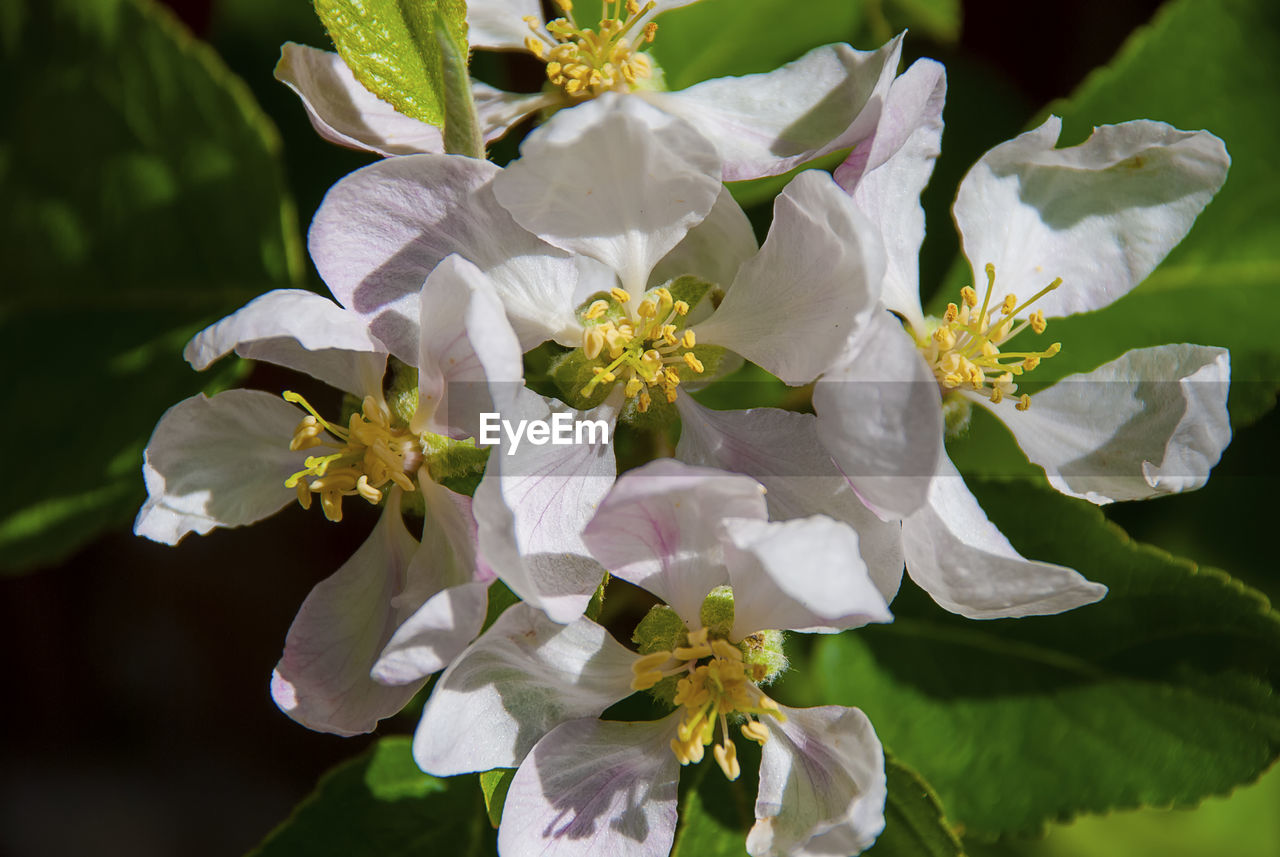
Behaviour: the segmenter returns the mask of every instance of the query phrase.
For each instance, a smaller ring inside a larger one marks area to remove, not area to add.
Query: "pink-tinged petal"
[[[1206,131],[1184,132],[1162,123],[1143,120],[1096,128],[1086,143],[1064,149],[1055,149],[1062,121],[1052,116],[1042,125],[990,150],[962,181],[953,210],[966,255],[977,273],[993,263],[996,279],[990,305],[997,306],[1011,292],[1024,301],[1059,277],[1064,283],[1035,304],[1047,316],[1063,316],[1105,307],[1142,282],[1184,235],[1224,182],[1230,161],[1222,141]],[[985,289],[985,276],[978,274],[977,288]]]
[[[714,587],[730,582],[722,558],[720,522],[727,517],[767,520],[763,486],[750,478],[661,458],[621,476],[582,535],[593,556],[615,576],[648,590],[671,606],[691,629],[700,627],[699,611],[704,599]]]
[[[532,16],[540,25],[543,21],[541,2],[537,0],[469,0],[467,7],[468,41],[471,47],[504,50],[525,50],[525,38],[532,34],[523,18]]]
[[[494,179],[494,194],[519,224],[559,248],[594,258],[618,274],[623,287],[637,297],[646,288],[651,271],[712,209],[721,191],[719,160],[709,143],[691,126],[636,99],[609,94],[558,114],[527,137],[521,147],[522,156]]]
[[[845,366],[827,373],[815,386],[813,400],[821,442],[862,499],[884,519],[901,518],[923,506],[943,435],[940,395],[935,378],[897,319],[888,312],[878,312],[858,338],[858,350]]]
[[[546,611],[555,621],[568,622],[581,615],[603,576],[603,568],[589,555],[581,533],[612,484],[616,471],[610,442],[618,407],[610,402],[589,411],[578,411],[522,388],[512,391],[511,404],[500,408],[497,416],[515,430],[522,424],[562,421],[576,428],[589,422],[594,424],[594,435],[586,442],[534,444],[526,437],[514,443],[505,428],[498,428],[498,443],[492,447],[485,474],[475,493],[474,510],[479,528],[480,553],[488,565],[521,599]],[[477,439],[486,445],[489,440],[483,433]]]
[[[434,483],[424,468],[417,474],[425,506],[422,547],[413,558],[404,588],[392,602],[404,619],[395,630],[370,671],[373,679],[385,684],[401,685],[418,681],[445,668],[481,631],[487,608],[487,591],[494,574],[477,558],[477,527],[471,511],[471,498]]]
[[[925,233],[925,219],[919,196],[929,180],[939,152],[943,128],[942,113],[946,87],[944,66],[929,59],[920,59],[893,82],[883,114],[870,142],[855,147],[846,160],[834,173],[835,180],[852,195],[857,206],[874,223],[885,244],[887,264],[881,295],[881,303],[903,316],[916,331],[926,330],[919,290],[918,257]]]
[[[355,77],[338,54],[288,42],[281,47],[281,56],[273,75],[300,96],[313,127],[321,137],[339,145],[373,152],[384,156],[443,151],[442,129],[404,115],[366,89]]]
[[[456,252],[490,276],[526,349],[553,337],[579,343],[581,328],[572,323],[570,299],[578,282],[577,262],[519,227],[494,200],[490,184],[500,168],[487,162],[458,156],[412,155],[384,160],[351,173],[330,189],[310,225],[309,248],[318,271],[339,302],[368,320],[375,335],[400,359],[413,363],[418,357],[419,292],[431,271],[447,256]]]
[[[733,282],[741,265],[757,253],[758,247],[753,229],[746,215],[728,190],[724,187],[710,213],[687,233],[684,239],[659,262],[651,276],[652,284],[662,284],[683,274],[693,274],[712,283],[727,286]]]
[[[686,395],[676,400],[683,427],[675,456],[685,462],[746,474],[765,486],[770,519],[777,521],[822,514],[851,526],[857,531],[859,556],[886,602],[892,599],[899,588],[904,565],[899,521],[881,521],[864,504],[824,450],[818,436],[815,415],[762,407],[743,411],[714,411],[703,407]]]
[[[290,438],[304,414],[279,397],[258,391],[232,390],[208,398],[201,394],[174,405],[162,416],[145,449],[143,471],[148,497],[135,521],[134,533],[167,544],[175,544],[190,531],[202,535],[215,528],[249,525],[274,513],[298,497],[295,489],[285,488],[285,481],[302,467],[303,453],[289,451]]]
[[[677,797],[680,766],[669,745],[678,727],[678,713],[655,722],[617,722],[582,719],[561,724],[541,739],[518,769],[505,799],[498,847],[504,857],[664,857],[672,848],[677,817]]]
[[[271,690],[274,701],[290,717],[310,729],[348,736],[372,731],[382,719],[399,711],[416,692],[422,683],[390,688],[371,679],[370,670],[403,616],[394,601],[403,588],[419,544],[406,530],[400,513],[401,491],[393,488],[375,530],[353,556],[332,575],[313,588],[290,627],[283,654],[272,675]]]
[[[529,604],[516,604],[503,613],[494,624],[458,657],[440,677],[426,705],[414,739],[414,757],[420,767],[431,775],[444,776],[518,765],[542,736],[561,723],[583,717],[594,717],[619,700],[631,694],[632,669],[636,655],[614,640],[604,629],[583,617],[567,625],[554,622]]]
[[[410,427],[416,432],[429,432],[461,438],[478,436],[480,414],[496,410],[491,385],[521,385],[523,381],[522,349],[490,280],[475,266],[455,254],[446,258],[429,276],[420,294],[420,336],[418,367],[419,391],[418,405]]]
[[[824,854],[814,837],[832,836],[849,848],[841,854],[857,854],[869,847],[883,830],[887,788],[882,747],[867,717],[857,708],[828,706],[804,709],[781,708],[788,718],[784,723],[764,717],[771,736],[763,748],[755,813],[757,820],[747,838],[747,852],[754,857],[782,857],[794,854]]]
[[[186,346],[183,357],[196,369],[202,371],[218,359],[233,351],[247,359],[264,360],[303,372],[360,397],[380,389],[387,349],[369,330],[367,322],[358,315],[342,308],[331,300],[311,292],[289,289],[268,292],[196,335]]]
[[[734,623],[730,638],[737,641],[761,630],[790,630],[809,633],[832,633],[873,623],[893,621],[888,606],[868,574],[860,555],[858,533],[851,527],[822,515],[779,522],[738,519],[724,520],[724,558],[734,595]]]
[[[730,289],[712,317],[694,328],[699,341],[727,347],[793,385],[808,383],[832,365],[843,352],[849,337],[865,325],[876,305],[885,268],[881,241],[873,226],[827,173],[814,170],[798,174],[775,200],[773,225],[758,255],[742,265]]]
[[[994,406],[990,409],[1005,422],[1030,460],[1043,467],[1051,484],[1061,492],[1100,504],[1192,490],[1202,487],[1232,437],[1227,405],[1230,378],[1229,355],[1226,349],[1183,344],[1135,349],[1089,373],[1070,375],[1032,397],[1032,406],[1024,412]]]
[[[902,36],[898,36],[876,51],[862,52],[840,43],[816,48],[798,59],[770,73],[712,79],[678,92],[638,94],[653,104],[688,121],[714,143],[724,163],[724,181],[734,181],[776,175],[829,152],[857,145],[873,134],[898,65]]]
[[[1107,587],[1089,581],[1074,570],[1058,565],[1024,559],[991,522],[944,453],[939,461],[939,475],[931,482],[927,505],[903,521],[903,535],[908,575],[943,608],[972,619],[985,619],[1055,614],[1097,601],[1107,594]]]

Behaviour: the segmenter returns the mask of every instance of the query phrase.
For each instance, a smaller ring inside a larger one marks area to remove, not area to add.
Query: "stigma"
[[[1047,324],[1042,311],[1036,310],[1020,320],[1018,315],[1063,283],[1059,277],[1021,304],[1014,294],[1007,295],[997,308],[990,305],[995,279],[994,266],[989,263],[984,267],[988,283],[980,308],[976,290],[967,286],[961,290],[961,305],[950,303],[940,324],[928,335],[917,334],[917,345],[932,370],[943,393],[966,391],[987,397],[993,404],[1016,397],[1015,408],[1026,411],[1030,406],[1030,396],[1024,393],[1017,397],[1015,378],[1037,367],[1041,361],[1054,356],[1061,350],[1061,343],[1055,342],[1042,351],[1003,351],[1011,340],[1029,328],[1038,336],[1045,332]]]
[[[658,26],[652,22],[646,24],[632,42],[631,33],[640,20],[654,8],[656,0],[650,0],[642,7],[634,0],[606,0],[603,11],[606,16],[595,30],[578,26],[574,19],[572,0],[555,0],[565,15],[547,23],[544,31],[537,19],[531,16],[524,19],[533,33],[525,39],[525,47],[546,65],[546,75],[551,84],[562,89],[572,100],[597,96],[609,91],[629,91],[638,81],[653,76],[651,60],[639,50],[653,40]]]
[[[600,360],[602,365],[592,367],[593,376],[580,391],[584,397],[590,397],[597,387],[624,380],[626,398],[635,400],[640,413],[646,412],[652,403],[652,390],[661,393],[669,404],[675,402],[683,373],[702,374],[706,368],[693,351],[697,341],[694,332],[682,328],[690,307],[685,301],[675,300],[668,289],[661,287],[647,292],[632,314],[631,295],[621,288],[611,289],[608,300],[600,299],[591,302],[584,313],[583,354],[589,360]]]
[[[284,486],[297,489],[298,500],[304,509],[310,509],[313,494],[319,496],[325,517],[334,522],[342,520],[342,499],[349,496],[360,496],[371,504],[380,503],[388,486],[393,484],[408,492],[416,489],[411,477],[423,463],[424,455],[420,440],[405,427],[397,427],[386,404],[369,395],[365,397],[360,411],[352,414],[345,428],[326,420],[299,393],[285,391],[282,398],[303,407],[308,413],[294,431],[288,448],[295,451],[324,448],[329,454],[309,456],[304,461],[305,467],[287,479]]]
[[[670,748],[682,765],[700,762],[705,754],[704,748],[712,745],[718,732],[722,739],[713,746],[712,755],[728,780],[736,780],[741,772],[729,722],[731,717],[737,722],[742,736],[763,746],[770,734],[759,718],[768,716],[784,722],[786,717],[777,706],[756,684],[766,677],[767,668],[758,663],[746,663],[741,649],[724,639],[710,639],[709,629],[704,627],[687,635],[686,645],[642,656],[633,663],[633,690],[645,690],[667,677],[680,675],[673,702],[682,709],[682,716]]]

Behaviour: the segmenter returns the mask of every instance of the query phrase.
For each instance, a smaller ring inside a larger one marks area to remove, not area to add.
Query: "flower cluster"
[[[568,0],[557,0],[564,17],[544,22],[539,3],[472,0],[467,6],[473,47],[525,50],[545,64],[545,92],[519,96],[472,84],[486,141],[498,138],[528,114],[549,115],[507,167],[444,152],[440,130],[401,115],[363,89],[336,55],[286,44],[278,69],[325,138],[388,156],[338,181],[313,218],[308,249],[334,300],[304,291],[272,291],[194,337],[185,356],[199,370],[230,352],[304,372],[348,395],[333,413],[297,394],[236,390],[180,402],[161,418],[145,454],[146,499],[135,532],[161,542],[255,522],[295,501],[340,524],[345,503],[373,503],[382,513],[366,543],[304,601],[271,682],[276,704],[307,727],[349,736],[397,712],[438,672],[413,743],[419,767],[438,776],[515,767],[498,838],[501,854],[667,854],[674,840],[680,770],[710,757],[729,781],[744,775],[739,743],[760,747],[750,855],[856,853],[870,846],[884,826],[885,759],[869,720],[855,707],[790,707],[770,694],[786,670],[789,634],[832,634],[887,621],[904,571],[944,609],[975,619],[1053,614],[1098,601],[1107,591],[1070,568],[1023,558],[987,518],[944,451],[975,405],[992,411],[1057,490],[1100,504],[1199,488],[1229,440],[1226,350],[1187,343],[1140,349],[1032,392],[1037,367],[1073,346],[1046,336],[1053,318],[1102,308],[1139,284],[1180,240],[1225,179],[1229,158],[1217,137],[1144,120],[1099,128],[1081,145],[1059,149],[1057,118],[985,153],[961,183],[953,212],[975,277],[938,318],[923,310],[916,259],[925,231],[919,198],[940,149],[945,78],[941,65],[922,59],[898,75],[900,37],[871,53],[831,44],[771,73],[710,81],[670,93],[644,47],[660,36],[653,16],[691,1],[607,2],[601,23],[579,22]],[[694,394],[749,362],[811,395],[812,410],[710,410]],[[724,182],[780,174],[824,153],[852,149],[836,171],[803,170],[780,191],[762,244]],[[555,443],[512,435],[479,445],[486,414],[510,422],[589,421],[606,429],[592,442]],[[600,622],[599,604],[620,587],[620,580],[657,599],[638,623]],[[656,459],[618,477],[611,431],[621,427],[658,439]],[[486,624],[489,588],[498,580],[519,599]],[[649,719],[613,720],[608,710],[625,699]]]

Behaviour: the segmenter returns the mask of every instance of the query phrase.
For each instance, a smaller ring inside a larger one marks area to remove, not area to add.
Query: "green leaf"
[[[445,125],[446,90],[439,27],[442,22],[448,37],[442,42],[452,46],[450,53],[466,57],[466,8],[464,0],[314,0],[315,8],[342,58],[364,86],[407,116],[438,126]]]
[[[658,19],[659,29],[650,51],[659,60],[671,89],[681,89],[710,78],[770,71],[820,45],[852,39],[863,34],[865,4],[846,0],[813,0],[800,4],[786,0],[704,0],[664,14]],[[859,47],[870,47],[865,41]]]
[[[922,37],[943,43],[953,43],[959,39],[962,14],[960,0],[883,0],[884,14],[890,33],[906,29],[910,30],[913,41]]]
[[[885,811],[886,827],[872,848],[865,853],[870,857],[963,857],[963,848],[958,838],[945,821],[942,808],[934,791],[919,775],[886,752],[886,770],[888,793]]]
[[[270,834],[248,857],[329,857],[375,857],[434,853],[442,849],[451,855],[493,854],[497,841],[486,815],[484,800],[473,776],[439,779],[420,772],[413,761],[410,738],[399,736],[380,739],[366,754],[342,764],[323,776],[315,792],[298,805],[288,820]]]
[[[869,714],[883,742],[934,785],[953,821],[980,835],[1037,831],[1048,820],[1138,806],[1187,806],[1256,778],[1280,754],[1280,698],[1275,688],[1280,657],[1280,619],[1263,596],[1225,575],[1131,541],[1096,508],[1030,483],[993,481],[971,483],[985,510],[1024,556],[1068,565],[1111,588],[1103,602],[1057,616],[980,622],[947,614],[911,585],[894,602],[895,623],[820,641],[813,662],[829,701],[859,706]]]
[[[1109,65],[1094,72],[1069,99],[1051,105],[1049,110],[1064,117],[1063,146],[1085,139],[1093,126],[1141,118],[1157,119],[1184,129],[1207,129],[1224,139],[1233,161],[1225,186],[1199,218],[1187,238],[1137,290],[1104,310],[1051,323],[1051,336],[1063,342],[1063,352],[1036,370],[1037,380],[1052,380],[1070,372],[1088,370],[1132,348],[1174,342],[1190,342],[1228,347],[1232,357],[1231,413],[1236,426],[1251,422],[1273,407],[1280,382],[1280,340],[1262,320],[1280,315],[1280,206],[1275,205],[1275,189],[1280,180],[1273,117],[1280,113],[1280,19],[1271,0],[1177,0],[1165,6],[1150,25],[1134,33]]]
[[[8,82],[0,95],[6,130],[0,145],[0,230],[6,237],[7,288],[0,316],[0,335],[22,415],[52,435],[69,437],[52,452],[10,457],[10,479],[22,490],[6,492],[0,504],[0,568],[15,570],[55,561],[103,529],[131,520],[142,500],[141,451],[163,409],[198,391],[226,387],[241,371],[234,360],[205,375],[196,375],[181,359],[182,345],[197,330],[269,288],[297,284],[304,264],[292,204],[284,189],[277,136],[243,84],[167,12],[144,0],[28,0],[13,4],[1,38],[0,72]]]

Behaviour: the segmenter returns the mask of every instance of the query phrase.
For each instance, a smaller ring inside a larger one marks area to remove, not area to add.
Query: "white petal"
[[[918,332],[925,329],[919,289],[918,257],[925,233],[925,217],[918,197],[928,182],[939,153],[943,128],[942,113],[946,87],[945,71],[940,63],[921,58],[894,81],[874,136],[868,143],[855,147],[845,162],[833,172],[836,182],[852,194],[857,206],[874,223],[885,244],[887,264],[880,300],[889,308],[901,314]]]
[[[468,41],[472,48],[525,50],[524,39],[532,33],[523,18],[532,16],[540,25],[543,20],[541,3],[537,0],[468,0],[467,7]]]
[[[858,534],[849,526],[821,515],[782,522],[736,519],[725,520],[725,560],[734,594],[734,624],[730,639],[740,640],[760,630],[789,630],[811,633],[830,633],[871,623],[893,621],[886,602],[868,575],[860,556]]]
[[[400,490],[392,490],[375,529],[354,555],[333,574],[312,588],[290,628],[282,657],[272,675],[271,695],[286,714],[308,728],[347,736],[373,731],[379,720],[398,712],[419,689],[421,682],[402,687],[387,687],[372,680],[369,671],[402,617],[393,600],[404,586],[410,563],[420,544],[407,532],[400,514]]]
[[[360,397],[380,389],[387,349],[370,331],[366,320],[323,297],[306,290],[272,290],[197,334],[186,346],[184,357],[196,370],[204,370],[215,361],[233,350],[242,357],[267,361],[303,372]]]
[[[928,504],[902,522],[908,575],[944,608],[969,618],[982,619],[1054,614],[1095,602],[1107,593],[1106,587],[1089,581],[1072,569],[1057,565],[1024,559],[989,520],[955,468],[944,454],[939,461],[939,474],[930,485]]]
[[[1047,316],[1062,316],[1104,307],[1140,283],[1183,237],[1224,181],[1230,160],[1221,140],[1205,131],[1183,132],[1162,123],[1143,120],[1096,128],[1085,144],[1054,150],[1062,122],[1052,116],[1041,126],[992,149],[979,160],[960,185],[954,211],[966,254],[977,273],[994,263],[996,282],[990,304],[997,307],[1008,292],[1025,300],[1060,276],[1064,284],[1035,304]],[[978,276],[977,289],[985,289],[985,276]]]
[[[430,598],[416,611],[399,625],[386,643],[370,671],[372,678],[383,685],[403,685],[422,682],[426,677],[447,667],[480,632],[486,615],[489,581],[476,581],[446,588]]]
[[[658,263],[651,276],[651,283],[661,284],[684,274],[693,274],[712,283],[726,287],[732,283],[741,265],[757,254],[758,246],[750,221],[727,188],[722,188],[714,206],[706,218],[692,228],[681,242]]]
[[[751,478],[688,465],[671,459],[659,459],[621,476],[582,535],[593,555],[616,576],[649,591],[670,605],[691,629],[700,627],[699,612],[703,601],[714,587],[730,582],[722,558],[719,524],[726,517],[767,519],[763,488]]]
[[[478,524],[481,555],[494,572],[523,600],[546,611],[555,621],[568,622],[581,615],[603,576],[603,568],[589,556],[581,532],[613,482],[616,471],[610,443],[535,444],[526,439],[514,444],[504,431],[500,444],[492,447],[485,474],[476,492],[473,506]],[[513,424],[561,419],[575,425],[587,421],[602,423],[611,438],[617,408],[607,404],[585,413],[520,388],[513,404],[500,410],[500,418]]]
[[[417,475],[426,510],[421,548],[411,563],[405,585],[394,601],[401,619],[370,672],[381,683],[399,685],[417,682],[445,668],[481,631],[487,608],[487,590],[494,577],[488,567],[477,561],[475,520],[471,512],[471,499],[433,482],[424,467]]]
[[[620,98],[607,95],[559,114],[525,138],[520,157],[493,180],[496,197],[518,223],[556,246],[597,259],[619,275],[623,287],[636,295],[645,290],[652,268],[710,212],[721,191],[719,161],[713,149],[691,126],[634,98]]]
[[[478,436],[480,414],[496,410],[491,385],[521,385],[523,381],[522,350],[490,280],[477,267],[456,255],[449,256],[430,274],[420,294],[419,394],[418,405],[411,426],[415,432],[429,432],[461,438]]]
[[[764,717],[771,737],[763,748],[755,813],[757,820],[747,838],[747,852],[754,857],[782,857],[803,851],[814,837],[834,833],[849,847],[843,854],[857,854],[871,845],[883,830],[887,790],[883,751],[868,718],[857,708],[826,706],[806,709],[780,708],[788,716],[784,724]]]
[[[669,745],[678,724],[678,713],[654,722],[613,722],[588,719],[561,724],[539,741],[516,773],[506,797],[499,834],[499,849],[505,857],[666,857],[672,848],[677,817],[677,795],[680,766]]]
[[[134,533],[167,544],[175,544],[190,531],[202,535],[215,528],[249,525],[272,514],[297,498],[296,490],[285,487],[285,481],[302,467],[303,453],[288,450],[293,433],[304,414],[279,397],[258,391],[232,390],[207,399],[202,393],[172,406],[161,418],[145,449],[143,471],[148,497],[136,519]]]
[[[808,383],[834,363],[851,335],[865,324],[875,306],[884,269],[884,256],[878,233],[828,174],[817,170],[799,173],[775,200],[773,225],[758,255],[741,266],[737,277],[713,317],[694,328],[699,341],[727,347],[793,385]]]
[[[321,276],[341,304],[370,320],[374,334],[398,357],[412,364],[418,357],[419,292],[431,271],[447,256],[455,252],[491,276],[525,348],[561,335],[574,339],[571,298],[578,278],[577,262],[521,229],[494,200],[490,183],[499,168],[487,162],[457,156],[413,155],[383,160],[348,175],[329,190],[314,219],[308,236],[310,253]]]
[[[273,74],[301,98],[312,125],[320,136],[339,145],[370,151],[384,156],[428,152],[444,152],[441,129],[404,115],[366,89],[355,77],[338,54],[286,41]]]
[[[675,93],[639,93],[645,99],[691,123],[716,146],[724,162],[724,181],[735,181],[779,174],[820,155],[860,143],[873,133],[898,63],[901,35],[874,52],[857,51],[844,44],[823,45],[773,72],[709,80]]]
[[[517,765],[542,736],[559,724],[582,717],[595,717],[615,702],[631,694],[632,669],[636,655],[619,644],[601,627],[583,617],[567,625],[557,624],[528,604],[516,604],[503,613],[496,622],[456,659],[438,681],[426,705],[414,739],[414,758],[423,770],[438,777]]]
[[[846,366],[828,373],[815,386],[813,404],[818,416],[818,433],[827,450],[863,500],[884,519],[904,517],[923,505],[943,434],[940,397],[936,380],[898,320],[888,312],[875,313],[859,340],[860,349]]]
[[[745,474],[764,484],[770,519],[787,520],[821,514],[851,525],[858,532],[858,549],[863,562],[886,602],[898,592],[904,565],[899,521],[882,522],[862,502],[826,452],[817,435],[816,416],[769,408],[760,408],[743,411],[715,411],[702,407],[687,395],[677,400],[682,426],[676,457],[687,462]]]
[[[1133,350],[1091,372],[1069,376],[1033,396],[1031,409],[1022,412],[997,406],[990,409],[1005,422],[1030,460],[1044,468],[1051,484],[1064,493],[1101,504],[1117,500],[1133,500],[1201,488],[1232,437],[1227,408],[1230,368],[1226,349],[1192,345],[1169,345]]]

